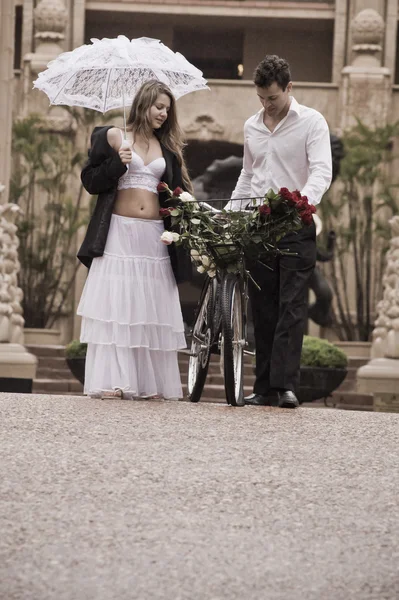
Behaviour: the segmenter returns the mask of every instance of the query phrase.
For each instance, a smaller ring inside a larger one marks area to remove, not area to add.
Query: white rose
[[[168,231],[164,231],[160,238],[163,243],[167,245],[169,245],[173,243],[173,241],[174,241],[172,232]]]
[[[172,232],[173,242],[178,242],[180,238],[180,235],[178,233]]]
[[[209,256],[204,255],[202,256],[201,257],[201,261],[204,266],[206,266],[206,267],[210,265],[210,261],[208,257]]]
[[[204,273],[205,271],[205,269],[202,265],[197,267],[197,271],[200,273]]]
[[[207,270],[209,271],[207,272],[208,276],[212,278],[215,277],[216,273],[216,271],[212,269],[211,270]]]
[[[199,256],[199,252],[195,249],[192,249],[190,252],[192,258],[194,259],[198,259],[200,255]]]
[[[190,193],[186,192],[182,192],[180,195],[179,199],[183,201],[184,202],[194,202],[195,200],[195,199]]]

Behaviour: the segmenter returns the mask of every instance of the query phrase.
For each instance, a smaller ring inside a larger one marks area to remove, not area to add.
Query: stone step
[[[373,411],[373,394],[364,394],[358,393],[354,391],[348,392],[334,391],[332,397],[327,400],[327,404],[336,408],[351,410]]]
[[[69,370],[69,368],[65,357],[57,356],[55,357],[45,356],[38,357],[39,364],[39,368],[43,368],[57,370]]]
[[[220,400],[225,401],[225,392],[224,385],[214,384],[207,384],[204,388],[203,397],[208,399],[212,399],[214,401]],[[244,385],[244,395],[248,395],[252,393],[252,386]],[[186,397],[187,393],[187,386],[183,385],[183,393]]]
[[[65,346],[59,345],[43,346],[45,345],[35,345],[32,344],[25,346],[28,351],[38,357],[65,357]]]
[[[369,362],[369,359],[362,357],[349,357],[348,360],[348,367],[351,368],[357,369],[366,364]]]
[[[208,369],[208,376],[213,375],[220,374],[220,362],[210,362]],[[254,376],[253,366],[251,365],[244,364],[244,376]],[[187,373],[188,369],[188,362],[179,361],[179,367],[181,373]]]
[[[85,398],[87,397],[82,393],[84,392],[72,391],[58,391],[38,390],[34,390],[33,394],[37,395],[56,396],[67,396]]]
[[[343,393],[345,392],[349,392],[356,391],[356,380],[354,379],[348,379],[348,377],[345,378],[345,379],[339,387],[334,391]]]
[[[38,370],[36,375],[37,379],[65,379],[63,380],[71,379],[75,380],[74,376],[66,365],[66,368],[58,368],[56,369],[43,367],[40,361]]]
[[[83,388],[82,384],[75,379],[60,379],[56,380],[52,379],[42,379],[38,378],[33,381],[33,387],[32,389],[33,393],[53,393],[82,392]]]

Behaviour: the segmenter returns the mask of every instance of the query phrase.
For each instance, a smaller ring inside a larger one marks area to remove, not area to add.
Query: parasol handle
[[[123,99],[123,109],[124,127],[124,136],[125,140],[127,139],[126,128],[126,114],[125,101],[124,88],[122,89]]]

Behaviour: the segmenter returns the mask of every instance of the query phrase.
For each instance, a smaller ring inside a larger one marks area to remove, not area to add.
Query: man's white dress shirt
[[[264,108],[247,120],[244,127],[244,147],[243,168],[231,198],[263,197],[271,187],[276,192],[284,186],[291,191],[298,190],[308,197],[309,202],[315,205],[319,203],[323,195],[329,187],[332,179],[332,160],[329,130],[325,118],[314,109],[299,104],[293,97],[287,114],[271,132],[264,123]],[[238,210],[243,207],[240,202],[231,200],[224,209]]]

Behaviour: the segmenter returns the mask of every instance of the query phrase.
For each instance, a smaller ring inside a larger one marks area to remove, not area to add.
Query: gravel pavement
[[[264,407],[236,409],[218,404],[191,404],[183,402],[99,400],[59,396],[0,394],[0,600],[399,600],[399,415],[301,407],[295,411]]]

